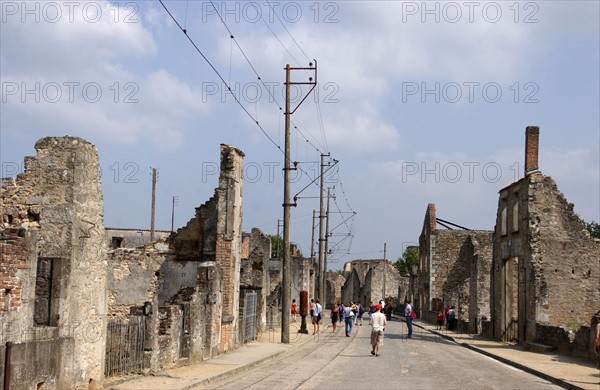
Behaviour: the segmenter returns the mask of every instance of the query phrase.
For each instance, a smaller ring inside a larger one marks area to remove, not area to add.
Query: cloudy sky
[[[175,228],[183,226],[194,214],[194,209],[209,199],[217,185],[220,142],[234,145],[245,152],[243,230],[257,227],[269,234],[277,233],[278,218],[282,220],[284,124],[284,66],[305,67],[315,58],[318,65],[318,87],[292,116],[291,157],[301,168],[293,174],[292,195],[300,192],[297,207],[292,209],[291,237],[306,255],[310,253],[312,211],[319,208],[318,187],[309,183],[315,179],[321,154],[331,154],[326,160],[340,162],[327,173],[326,186],[331,187],[331,269],[355,258],[381,258],[385,242],[389,259],[396,260],[407,245],[417,243],[427,203],[436,203],[438,217],[472,229],[494,229],[498,190],[523,175],[525,126],[540,126],[540,169],[552,178],[584,221],[600,221],[600,82],[599,1],[472,2],[328,1],[275,2],[227,1],[165,1],[165,5],[196,46],[197,50],[158,1],[25,2],[2,0],[1,4],[1,77],[0,156],[3,177],[16,175],[39,137],[67,135],[80,136],[97,145],[101,161],[106,227],[150,228],[151,166],[158,169],[156,228],[170,230],[172,199],[176,196]],[[298,86],[291,91],[295,106],[309,88]],[[312,72],[293,70],[292,81],[307,81]]]

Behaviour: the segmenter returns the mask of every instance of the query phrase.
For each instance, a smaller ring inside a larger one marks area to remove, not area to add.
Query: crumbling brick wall
[[[219,353],[230,351],[236,344],[239,309],[241,254],[242,250],[242,195],[243,183],[242,170],[244,153],[235,147],[230,145],[221,144],[221,159],[219,183],[212,198],[204,204],[196,209],[196,215],[188,222],[186,226],[178,230],[172,242],[172,247],[175,257],[175,262],[185,261],[202,262],[214,262],[219,268],[219,273],[223,279],[220,285],[221,313],[210,321],[221,321],[217,328],[221,331]],[[217,315],[214,311],[210,313]]]

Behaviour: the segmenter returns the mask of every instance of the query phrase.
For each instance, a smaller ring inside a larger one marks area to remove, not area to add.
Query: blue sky
[[[283,105],[284,66],[305,67],[311,59],[318,59],[318,96],[310,96],[291,118],[301,131],[292,130],[292,159],[302,168],[290,191],[295,194],[314,180],[321,152],[340,162],[326,180],[336,196],[331,205],[332,248],[331,269],[355,258],[380,258],[386,242],[388,259],[398,259],[406,245],[417,243],[427,203],[436,203],[439,217],[473,229],[494,229],[498,190],[523,175],[524,133],[526,125],[540,125],[540,169],[555,179],[560,189],[585,221],[600,221],[600,82],[599,1],[476,2],[331,2],[165,1],[167,7],[234,91],[254,119],[250,119],[228,94],[220,79],[175,25],[159,2],[34,2],[2,1],[0,72],[2,87],[0,127],[1,176],[15,176],[38,138],[68,134],[82,137],[97,145],[101,161],[106,226],[114,227],[149,228],[151,167],[158,168],[156,228],[170,229],[172,196],[177,196],[175,228],[183,226],[194,214],[194,208],[208,200],[216,187],[220,143],[233,144],[245,152],[243,230],[257,227],[270,235],[277,232],[277,220],[282,218],[283,184],[282,178],[283,150],[283,116],[271,94],[259,82],[244,53],[278,102]],[[318,209],[318,187],[309,185],[292,211],[291,237],[307,255],[310,251],[312,209]],[[292,79],[304,82],[309,74],[296,70]],[[218,10],[237,42],[233,42],[214,7]],[[342,223],[352,210],[357,216]],[[252,121],[258,120],[268,137]]]

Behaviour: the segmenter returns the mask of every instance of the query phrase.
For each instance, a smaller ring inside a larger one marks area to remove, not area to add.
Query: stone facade
[[[346,280],[342,288],[342,302],[360,302],[367,306],[371,302],[376,303],[383,299],[398,302],[400,297],[398,295],[400,290],[407,288],[403,287],[403,280],[397,270],[388,259],[371,259],[369,260],[360,259],[353,260],[344,264],[344,275]]]
[[[429,204],[426,212],[422,230],[419,241],[419,256],[420,260],[419,271],[418,301],[415,301],[415,306],[421,309],[420,317],[435,323],[438,309],[443,311],[447,305],[455,306],[458,321],[468,328],[470,332],[477,333],[481,331],[480,322],[482,317],[490,318],[489,289],[490,271],[492,259],[492,231],[486,231],[437,229],[436,209],[434,204]]]
[[[266,329],[267,321],[267,297],[269,290],[268,266],[271,253],[271,240],[258,229],[254,228],[250,234],[244,234],[242,248],[248,248],[242,251],[240,286],[242,289],[255,291],[257,295],[257,305],[256,310],[258,331],[262,331]]]
[[[111,248],[122,248],[120,247],[131,248],[140,247],[150,243],[151,242],[150,238],[151,232],[149,229],[138,229],[116,228],[111,228],[107,227],[105,229],[107,237],[107,245]],[[174,232],[162,230],[154,230],[154,241],[167,238]]]
[[[1,362],[11,366],[11,386],[18,388],[72,388],[94,386],[102,383],[105,351],[105,317],[107,308],[106,287],[106,246],[103,219],[103,204],[100,184],[98,154],[95,146],[80,138],[66,136],[44,138],[35,143],[36,157],[25,157],[25,171],[13,179],[3,179],[0,189],[2,224],[0,230],[0,319],[2,344],[0,355],[4,359],[6,342],[12,343],[11,362]]]
[[[346,281],[343,275],[329,271],[327,274],[325,287],[326,291],[326,298],[325,302],[328,308],[333,306],[334,303],[342,303],[342,289]]]
[[[557,346],[564,351],[582,355],[590,354],[591,347],[576,351],[568,345],[559,346],[559,340],[569,337],[548,337],[557,334],[557,327],[573,334],[572,339],[577,339],[576,332],[589,333],[588,327],[600,301],[598,278],[600,274],[600,240],[591,238],[586,229],[584,223],[558,189],[553,179],[537,170],[537,145],[540,129],[529,126],[526,131],[526,160],[528,167],[524,178],[500,190],[494,243],[493,286],[492,300],[493,308],[492,326],[494,339],[517,341],[521,343],[540,342]]]

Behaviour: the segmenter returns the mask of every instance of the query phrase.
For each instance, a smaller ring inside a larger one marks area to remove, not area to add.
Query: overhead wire
[[[237,96],[231,92],[231,88],[220,73],[202,51],[191,37],[187,34],[187,30],[181,26],[181,25],[174,16],[169,10],[164,3],[163,0],[159,0],[160,3],[170,17],[177,26],[184,34],[188,40],[197,51],[216,74],[226,87],[233,97],[236,102],[251,119],[260,129],[263,133],[277,149],[284,153],[281,147],[275,143],[275,142],[269,135],[266,131],[260,124],[252,115],[241,102]]]
[[[233,92],[230,86],[231,81],[230,79],[227,83],[221,74],[203,52],[192,38],[188,34],[186,28],[182,26],[166,6],[162,0],[158,0],[170,17],[177,26],[184,34],[188,40],[223,83],[227,89],[232,95],[235,101],[252,121],[258,126],[261,131],[280,152],[284,153],[280,145],[274,141],[262,126],[257,119],[257,115],[253,116]],[[275,102],[281,112],[284,111],[281,105],[266,84],[248,57],[220,14],[212,0],[210,1],[233,42],[238,48],[258,79],[269,94],[273,102]],[[325,151],[329,150],[325,134],[322,114],[318,98],[316,99],[320,130]],[[300,50],[305,57],[310,61],[309,57],[296,40],[276,13],[274,13],[281,24],[292,40]],[[312,143],[296,124],[292,118],[290,118],[294,128],[305,140],[309,144],[318,152],[322,153],[319,147]],[[261,15],[261,18],[270,31],[293,59],[299,64],[297,59],[282,42]],[[300,126],[304,128],[307,134],[316,139],[304,125],[296,120]],[[229,78],[231,79],[232,57],[232,50],[230,56],[230,73]],[[345,192],[342,188],[346,202],[350,208]],[[303,169],[298,167],[294,164],[300,171],[308,175]],[[351,228],[346,224],[350,231],[349,236],[354,237],[351,233]],[[187,3],[185,19],[187,20]],[[265,3],[270,7],[272,6],[269,2]],[[335,201],[337,209],[341,210]],[[233,43],[231,49],[233,48]]]

